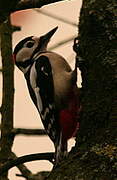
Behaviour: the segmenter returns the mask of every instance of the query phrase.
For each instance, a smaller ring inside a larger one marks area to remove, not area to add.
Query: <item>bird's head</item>
[[[28,68],[32,65],[34,61],[36,56],[41,52],[46,51],[47,47],[48,44],[51,38],[58,28],[59,27],[57,27],[53,29],[44,35],[40,36],[42,37],[37,37],[33,36],[27,37],[19,42],[16,46],[13,53],[13,59],[18,68],[25,73]]]

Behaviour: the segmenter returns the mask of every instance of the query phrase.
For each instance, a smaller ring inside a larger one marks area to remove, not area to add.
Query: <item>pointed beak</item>
[[[50,31],[46,34],[42,36],[43,38],[43,40],[47,41],[51,40],[50,39],[54,34],[58,28],[58,26],[56,27]]]

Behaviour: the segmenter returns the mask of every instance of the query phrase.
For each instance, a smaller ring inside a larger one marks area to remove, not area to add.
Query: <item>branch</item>
[[[57,16],[57,15],[51,13],[43,10],[35,9],[35,11],[44,15],[52,18],[60,21],[67,24],[77,27],[77,24],[69,20],[62,17]]]
[[[13,117],[14,99],[14,65],[12,59],[12,28],[10,20],[10,17],[9,17],[7,22],[3,24],[0,26],[0,30],[1,48],[2,66],[3,71],[2,72],[3,79],[2,98],[2,104],[0,109],[1,113],[1,130],[0,149],[0,164],[5,164],[8,159],[11,153],[12,146],[13,144],[13,140],[14,140],[12,136],[9,136],[9,133],[10,135],[13,128]],[[1,179],[8,179],[7,178],[7,172],[4,176],[4,178],[2,176]]]
[[[43,129],[28,129],[18,128],[14,128],[12,131],[13,135],[43,135],[41,136],[47,135],[46,131]]]
[[[0,175],[1,175],[6,172],[10,169],[15,166],[19,166],[17,165],[32,161],[41,160],[47,160],[51,162],[52,163],[53,163],[54,155],[55,154],[51,152],[49,153],[40,153],[27,155],[16,158],[18,159],[12,160],[9,162],[5,164],[1,167],[0,168]]]
[[[16,11],[30,9],[37,8],[41,8],[43,6],[54,3],[63,1],[65,0],[16,0],[8,1],[7,6],[6,5],[6,1],[4,0],[0,0],[0,25],[4,22],[6,21],[7,23],[7,19],[11,12],[12,13]]]
[[[30,170],[23,164],[19,164],[18,166],[17,164],[17,167],[24,177],[30,177],[32,174]],[[15,155],[16,154],[12,152],[11,157],[13,160],[16,160],[18,157]]]
[[[12,32],[21,31],[21,27],[19,26],[13,26],[12,24]]]
[[[46,176],[47,176],[49,172],[47,171],[38,172],[35,174],[33,174],[24,164],[20,164],[18,165],[17,166],[17,167],[21,173],[22,174],[16,174],[16,176],[21,177],[23,177],[28,180],[44,180]],[[17,159],[17,155],[16,157],[15,153],[12,152],[11,157],[13,160]]]
[[[43,172],[38,172],[38,173],[27,176],[22,174],[16,174],[16,176],[25,178],[27,180],[43,180],[47,179],[47,178],[50,173],[50,171],[41,171]]]
[[[75,36],[73,36],[65,40],[63,40],[50,47],[49,50],[52,50],[58,48],[58,47],[63,45],[73,40],[74,40]]]
[[[36,135],[34,136],[39,135],[39,136],[42,135],[42,136],[47,135],[46,131],[43,129],[33,129],[19,128],[13,128],[11,132],[11,133],[13,136],[18,135],[30,135],[28,136]],[[2,112],[2,107],[0,107],[0,112]],[[0,131],[1,129],[1,123],[0,125]]]
[[[65,1],[63,0],[23,0],[19,1],[19,2],[16,7],[15,10],[12,11],[15,11],[22,10],[36,8],[41,8],[43,6],[54,3],[62,1]]]

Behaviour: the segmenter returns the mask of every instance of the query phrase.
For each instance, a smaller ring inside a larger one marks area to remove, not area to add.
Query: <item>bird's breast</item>
[[[54,89],[55,105],[58,109],[62,109],[64,107],[68,104],[69,94],[70,90],[71,92],[72,87],[70,79],[70,74],[67,72],[60,72],[62,73],[57,73],[54,75],[53,76]]]

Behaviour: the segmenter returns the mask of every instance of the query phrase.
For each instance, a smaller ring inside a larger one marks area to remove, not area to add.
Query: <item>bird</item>
[[[79,89],[77,85],[77,63],[76,61],[74,70],[73,71],[67,61],[64,57],[54,52],[48,50],[48,44],[58,28],[58,26],[51,30],[47,33],[39,37],[34,36],[30,36],[25,38],[18,43],[15,47],[13,53],[13,60],[16,65],[23,73],[26,81],[30,96],[39,113],[41,120],[46,131],[49,137],[54,144],[55,150],[55,156],[54,158],[55,164],[59,164],[66,156],[68,152],[67,147],[68,139],[74,137],[79,127],[80,109],[81,109],[80,100],[80,94]]]

